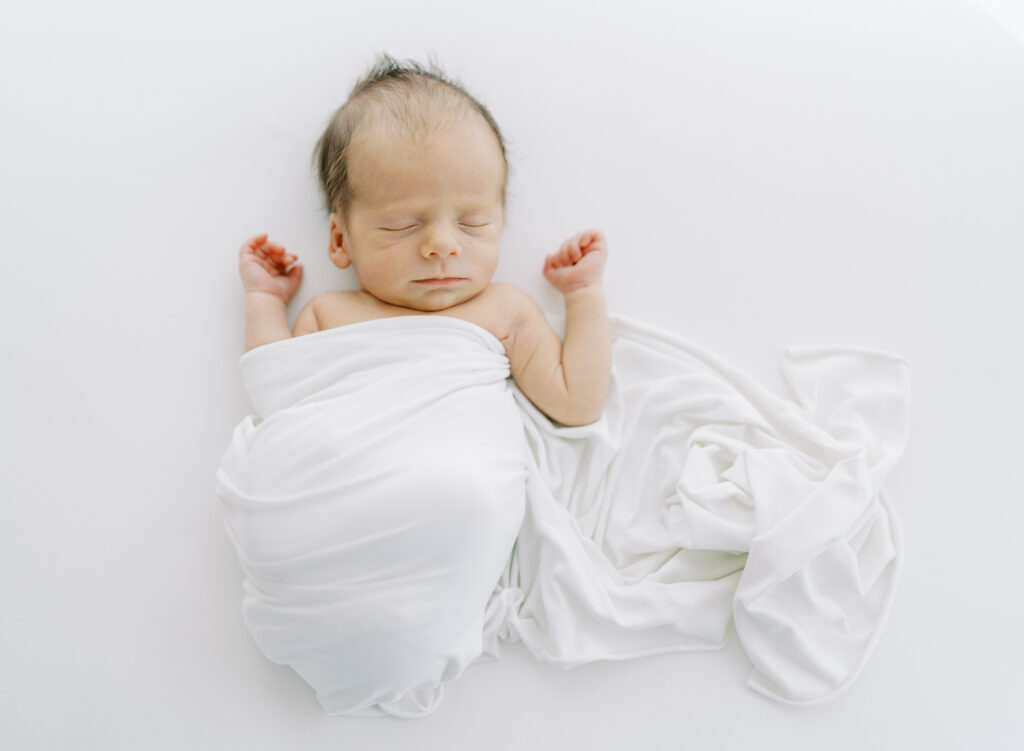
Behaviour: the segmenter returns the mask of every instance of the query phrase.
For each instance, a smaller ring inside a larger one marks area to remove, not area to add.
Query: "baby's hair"
[[[351,143],[360,126],[368,116],[383,116],[385,124],[404,129],[413,134],[427,132],[453,123],[456,119],[474,111],[482,116],[497,138],[505,168],[501,200],[505,204],[508,174],[508,161],[505,142],[497,123],[487,108],[465,90],[463,85],[443,72],[432,58],[427,67],[411,60],[399,61],[382,52],[371,68],[353,87],[346,101],[331,117],[313,152],[312,160],[317,173],[327,212],[337,211],[345,218],[353,199],[353,187],[350,180],[349,161]]]

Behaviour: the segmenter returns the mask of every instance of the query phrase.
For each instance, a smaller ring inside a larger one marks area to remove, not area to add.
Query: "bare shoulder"
[[[315,296],[311,302],[316,303],[318,310],[322,310],[327,313],[336,312],[341,312],[358,306],[361,290],[331,290]]]
[[[530,295],[519,287],[513,284],[504,282],[494,282],[489,286],[487,291],[492,305],[496,310],[500,310],[505,316],[516,317],[525,309],[536,303]]]
[[[328,291],[312,298],[302,309],[296,319],[292,334],[294,337],[340,326],[360,319],[358,294],[354,291]]]
[[[548,329],[546,316],[543,310],[534,298],[524,290],[512,283],[496,283],[491,285],[495,290],[497,305],[508,319],[512,329],[511,333],[513,337],[520,333],[523,328],[532,329],[541,324]]]
[[[322,329],[334,328],[378,317],[377,313],[372,309],[372,300],[366,300],[370,296],[361,290],[333,290],[321,294],[314,298],[317,314],[320,319]]]
[[[488,288],[482,302],[491,319],[489,328],[505,344],[507,351],[525,328],[533,328],[536,324],[538,315],[543,320],[544,314],[540,307],[528,293],[514,284],[502,282],[494,282]]]
[[[501,316],[507,323],[507,335],[503,340],[514,374],[520,371],[532,360],[536,361],[537,355],[542,352],[550,357],[560,353],[561,341],[558,335],[550,325],[542,308],[531,295],[516,285],[505,283],[491,285],[496,288],[494,291],[496,308],[501,311]]]
[[[563,343],[558,334],[550,325],[542,308],[532,296],[516,286],[507,284],[497,291],[510,323],[510,336],[504,343],[509,362],[510,374],[523,393],[540,409],[557,420],[560,415],[566,414],[564,407],[568,402],[563,368],[561,363]]]

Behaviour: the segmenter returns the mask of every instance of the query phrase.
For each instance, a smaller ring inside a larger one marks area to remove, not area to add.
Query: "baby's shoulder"
[[[535,300],[523,289],[513,284],[505,282],[493,282],[487,287],[487,292],[491,304],[502,309],[505,313],[510,315],[515,313]]]
[[[492,303],[501,311],[504,318],[514,325],[536,318],[538,314],[543,315],[541,307],[529,293],[514,284],[502,282],[495,282],[490,285],[489,290],[492,295]]]
[[[511,283],[495,282],[488,287],[490,309],[503,333],[500,337],[511,357],[513,347],[522,342],[531,342],[544,337],[550,329],[545,313],[534,297],[521,288]]]
[[[314,307],[322,329],[327,329],[362,321],[376,316],[369,310],[365,295],[361,290],[331,290],[315,296],[311,302]]]
[[[524,302],[532,299],[526,292],[512,284],[501,282],[491,282],[477,295],[469,300],[457,305],[437,312],[436,314],[454,317],[466,320],[488,330],[505,345],[507,352],[516,332],[521,311],[524,306]]]
[[[320,311],[335,308],[339,308],[352,307],[358,303],[359,290],[330,290],[314,296],[310,302]]]

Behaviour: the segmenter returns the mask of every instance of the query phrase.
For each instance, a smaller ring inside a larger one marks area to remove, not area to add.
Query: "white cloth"
[[[216,477],[228,530],[245,572],[244,619],[256,643],[271,661],[290,665],[312,685],[325,709],[333,714],[423,716],[437,708],[445,685],[475,661],[499,658],[501,641],[522,641],[535,658],[557,668],[673,651],[721,648],[730,617],[753,667],[748,686],[783,702],[808,703],[829,699],[854,681],[874,647],[892,601],[901,557],[900,528],[880,486],[905,449],[909,413],[908,365],[903,358],[861,348],[790,347],[782,358],[782,372],[795,400],[784,401],[692,342],[611,314],[612,384],[602,419],[592,425],[568,428],[548,419],[517,389],[501,342],[478,325],[444,315],[409,315],[363,322],[257,347],[241,356],[240,367],[255,413],[237,426]]]

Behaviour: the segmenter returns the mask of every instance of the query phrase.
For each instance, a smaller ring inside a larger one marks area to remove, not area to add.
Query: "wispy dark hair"
[[[386,114],[394,122],[412,132],[424,131],[449,124],[468,109],[481,115],[497,138],[505,168],[501,200],[505,204],[509,166],[504,139],[496,122],[488,109],[468,92],[461,83],[447,75],[431,57],[427,67],[413,60],[400,61],[382,52],[371,68],[353,87],[345,103],[335,111],[314,149],[312,159],[319,181],[327,213],[335,211],[346,217],[353,198],[353,186],[350,179],[349,159],[352,140],[365,118],[371,114]]]

